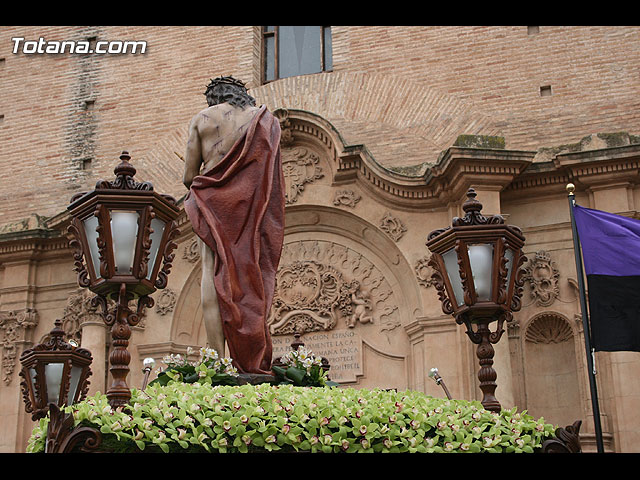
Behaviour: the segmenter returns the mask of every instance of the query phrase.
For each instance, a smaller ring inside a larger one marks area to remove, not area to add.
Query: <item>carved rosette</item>
[[[382,274],[374,265],[360,254],[344,246],[332,242],[307,240],[290,243],[284,246],[280,267],[276,276],[276,287],[273,305],[268,322],[271,334],[282,335],[332,329],[342,321],[346,327],[353,328],[359,324],[377,324],[381,330],[391,330],[400,324],[397,314],[397,307],[392,300],[392,290]]]
[[[160,292],[156,301],[156,311],[158,314],[163,316],[173,311],[175,307],[177,298],[176,294],[172,289],[166,288]]]
[[[38,315],[35,309],[31,308],[25,308],[25,310],[0,312],[0,332],[1,336],[0,340],[2,348],[2,380],[5,385],[9,385],[11,382],[18,354],[18,343],[26,342],[28,330],[34,328],[38,323]]]
[[[433,278],[433,275],[435,271],[433,267],[429,264],[431,257],[423,257],[416,262],[414,268],[418,282],[420,285],[426,288],[433,286],[435,282]]]
[[[531,285],[531,295],[535,300],[535,305],[547,307],[551,305],[559,295],[559,271],[555,263],[551,259],[551,254],[542,250],[535,253],[535,257],[528,264],[525,269],[523,280]]]
[[[336,206],[343,206],[347,207],[354,208],[361,199],[360,195],[351,190],[340,190],[335,193],[333,204]]]

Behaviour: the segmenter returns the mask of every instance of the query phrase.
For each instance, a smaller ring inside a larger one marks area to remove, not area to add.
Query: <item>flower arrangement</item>
[[[232,361],[229,357],[220,358],[216,350],[206,347],[202,347],[199,352],[200,356],[197,362],[188,362],[186,358],[179,354],[174,354],[168,355],[163,358],[163,362],[166,366],[166,369],[158,373],[158,377],[149,384],[159,384],[165,385],[172,381],[182,382],[190,384],[194,382],[218,385],[237,385],[237,380],[238,374],[237,369],[232,365]],[[187,350],[187,356],[192,355],[194,351],[189,347]]]
[[[130,404],[116,409],[110,407],[105,395],[98,394],[65,409],[73,414],[75,425],[87,425],[100,430],[103,437],[102,448],[107,451],[132,452],[136,451],[191,452],[263,452],[267,451],[348,452],[535,452],[545,439],[554,435],[555,427],[516,409],[504,410],[499,414],[485,410],[479,402],[437,399],[415,391],[398,392],[391,390],[318,387],[312,388],[289,385],[215,385],[204,382],[189,383],[171,381],[165,385],[158,382],[148,386],[144,392],[133,389]],[[28,444],[28,452],[42,452],[44,447],[48,418],[44,418],[36,425]]]
[[[339,384],[328,380],[326,371],[322,367],[322,357],[314,355],[312,351],[302,345],[296,349],[292,349],[280,358],[281,365],[273,365],[272,369],[280,383],[291,383],[298,386],[313,386],[317,387],[326,386],[336,386]]]

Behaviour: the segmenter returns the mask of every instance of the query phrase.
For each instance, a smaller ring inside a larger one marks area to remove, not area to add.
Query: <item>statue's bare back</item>
[[[238,107],[225,103],[208,107],[194,116],[189,127],[189,135],[185,160],[185,174],[183,180],[188,189],[194,177],[199,174],[202,166],[204,171],[211,169],[220,162],[233,146],[245,133],[248,127],[259,108],[254,106]]]

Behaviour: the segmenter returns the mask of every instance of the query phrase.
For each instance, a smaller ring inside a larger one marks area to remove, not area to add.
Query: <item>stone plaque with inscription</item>
[[[362,339],[359,333],[352,329],[332,329],[334,330],[310,332],[301,336],[300,341],[316,355],[327,359],[330,365],[329,376],[331,380],[340,383],[357,382],[357,376],[363,375],[362,346]],[[290,346],[294,339],[293,335],[281,335],[272,337],[273,347],[273,358],[277,359],[292,349]]]

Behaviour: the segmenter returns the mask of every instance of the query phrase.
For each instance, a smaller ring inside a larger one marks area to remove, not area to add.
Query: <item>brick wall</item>
[[[376,27],[333,27],[333,73],[310,78],[286,79],[255,91],[272,97],[282,106],[307,106],[315,113],[328,116],[352,143],[366,143],[368,138],[378,157],[393,156],[414,146],[415,153],[396,161],[402,164],[434,159],[433,154],[421,159],[419,151],[444,149],[458,133],[488,133],[505,135],[508,148],[534,150],[541,147],[575,142],[589,133],[623,131],[640,134],[640,31],[639,27],[540,27],[535,34],[526,27]],[[206,106],[202,92],[211,77],[229,73],[246,81],[250,87],[258,87],[260,68],[260,28],[248,26],[212,27],[7,27],[0,29],[0,183],[0,226],[35,213],[50,216],[63,211],[73,193],[92,188],[98,178],[111,178],[120,151],[130,150],[139,180],[151,180],[159,191],[181,196],[185,191],[181,184],[182,164],[173,151],[182,153],[188,121],[194,113]],[[12,36],[33,40],[83,40],[92,36],[100,40],[146,40],[148,46],[145,55],[38,55],[12,54]],[[411,110],[415,98],[394,98],[393,110],[385,107],[398,85],[417,86],[422,99],[432,94],[437,102]],[[344,79],[364,74],[377,80],[375,86],[345,91]],[[334,99],[318,94],[314,82],[321,82]],[[486,124],[485,131],[466,131],[475,124]],[[541,95],[540,87],[551,86],[551,95]]]
[[[640,82],[640,28],[611,26],[540,26],[534,34],[527,26],[468,27],[365,27],[334,29],[334,65],[336,70],[379,72],[414,80],[469,103],[500,121],[509,147],[535,149],[543,145],[577,141],[588,133],[639,130]],[[551,96],[540,96],[540,87],[551,86]]]

